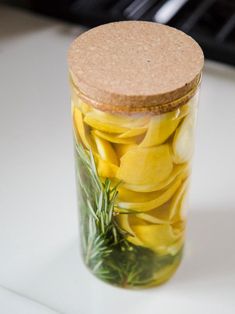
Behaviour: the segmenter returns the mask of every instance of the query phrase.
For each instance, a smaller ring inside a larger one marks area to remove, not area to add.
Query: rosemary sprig
[[[96,276],[110,283],[121,286],[136,286],[149,285],[154,279],[154,274],[159,270],[166,266],[174,263],[176,258],[180,258],[181,252],[176,256],[169,255],[162,257],[157,256],[155,252],[147,248],[134,245],[127,240],[128,233],[120,228],[115,219],[115,204],[118,194],[118,184],[113,187],[111,180],[107,178],[102,182],[98,175],[94,158],[92,152],[85,149],[81,144],[76,142],[75,147],[77,177],[81,207],[81,232],[84,260],[86,264]]]
[[[123,236],[120,232],[120,229],[114,221],[114,215],[115,201],[118,195],[117,186],[112,188],[110,179],[106,178],[104,182],[101,181],[98,175],[93,155],[91,151],[86,151],[81,144],[76,143],[76,151],[78,159],[77,174],[81,191],[81,195],[83,196],[83,225],[85,238],[83,240],[83,247],[86,263],[94,272],[98,272],[102,266],[105,257],[106,257],[112,252],[112,246],[119,242]]]

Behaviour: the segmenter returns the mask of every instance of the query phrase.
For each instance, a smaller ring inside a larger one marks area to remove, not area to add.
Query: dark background
[[[235,65],[235,0],[118,0],[53,0],[49,1],[31,0],[0,0],[1,2],[31,10],[40,14],[51,16],[77,24],[81,24],[90,27],[113,21],[126,20],[144,20],[164,23],[182,30],[196,39],[202,47],[207,58],[229,64]]]

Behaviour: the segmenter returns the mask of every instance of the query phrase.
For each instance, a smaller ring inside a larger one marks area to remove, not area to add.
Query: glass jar
[[[202,60],[192,84],[185,90],[179,94],[175,93],[168,102],[150,106],[148,100],[145,104],[134,106],[122,102],[123,107],[114,100],[115,105],[97,99],[81,90],[74,70],[70,63],[70,77],[72,96],[72,116],[75,145],[76,175],[79,197],[79,207],[82,250],[84,260],[89,269],[99,278],[112,284],[123,287],[147,287],[161,284],[170,278],[177,268],[182,257],[185,234],[185,211],[187,207],[187,196],[194,142],[194,135],[198,97],[198,90],[201,74]],[[144,22],[125,22],[108,25],[127,24],[134,23],[139,25]]]

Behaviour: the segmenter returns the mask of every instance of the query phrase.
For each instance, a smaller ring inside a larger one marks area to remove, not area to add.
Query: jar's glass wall
[[[147,113],[142,114],[114,114],[100,111],[80,99],[74,86],[72,86],[72,117],[75,142],[76,172],[79,195],[79,207],[82,248],[85,263],[97,277],[115,285],[126,287],[141,287],[157,285],[167,280],[175,271],[181,259],[184,244],[186,200],[194,142],[194,134],[197,106],[198,90],[189,101],[174,111],[159,115]]]

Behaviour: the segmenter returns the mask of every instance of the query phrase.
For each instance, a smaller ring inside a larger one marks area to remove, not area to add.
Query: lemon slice
[[[149,116],[145,115],[137,116],[138,115],[133,115],[129,116],[117,114],[111,114],[94,109],[92,111],[87,113],[84,120],[86,124],[87,124],[95,129],[105,132],[110,133],[124,133],[128,131],[133,128],[140,128],[144,126],[148,123],[149,119]],[[140,132],[140,130],[137,131]]]
[[[113,148],[111,144],[107,141],[97,136],[96,136],[94,132],[92,132],[92,135],[94,139],[97,149],[97,151],[98,153],[101,158],[102,159],[111,163],[111,164],[118,165],[118,159],[114,149]]]
[[[95,112],[88,112],[85,117],[84,120],[85,123],[93,128],[104,132],[111,133],[121,133],[125,132],[129,130],[130,129],[126,127],[122,127],[121,125],[116,124],[112,124],[111,121],[102,120]]]
[[[101,138],[100,138],[93,133],[92,131],[92,135],[97,149],[97,153],[94,153],[95,158],[97,165],[98,174],[102,177],[107,177],[111,178],[115,177],[118,169],[118,164],[119,162],[116,154],[115,151],[110,143]]]
[[[135,223],[132,221],[137,220],[139,223],[140,221],[133,216],[130,216],[130,214],[119,214],[116,218],[117,221],[121,229],[125,231],[129,234],[127,237],[128,241],[134,244],[139,246],[143,246],[143,244],[140,239],[137,238],[133,232],[133,231],[130,225],[130,222],[131,220],[133,225]]]
[[[95,159],[97,166],[97,170],[100,177],[107,178],[115,178],[118,170],[118,166],[115,165],[110,163],[110,162],[104,160],[99,157],[100,156],[95,154]]]
[[[145,126],[149,121],[150,117],[150,115],[144,114],[133,114],[129,115],[117,114],[113,114],[95,109],[93,107],[93,112],[97,119],[99,119],[103,124],[108,123],[114,125],[130,128],[133,128]]]
[[[143,140],[140,144],[140,147],[149,147],[157,145],[159,145],[165,142],[170,135],[174,132],[179,123],[180,119],[176,117],[178,113],[174,112],[162,115],[157,115],[152,117],[150,121],[147,133]]]
[[[177,177],[175,181],[170,184],[167,188],[162,191],[160,191],[154,192],[157,194],[153,194],[157,197],[153,199],[148,201],[142,202],[136,202],[132,197],[132,201],[127,202],[123,202],[119,200],[117,203],[117,206],[122,209],[145,212],[149,211],[160,206],[168,201],[174,194],[180,186],[185,178],[185,174],[182,174]],[[117,176],[119,171],[118,169]]]
[[[188,198],[187,187],[186,190],[183,194],[180,200],[179,205],[176,216],[176,221],[184,220],[186,219],[187,207],[187,196]]]
[[[123,230],[129,233],[130,234],[132,234],[132,230],[129,223],[129,214],[118,214],[115,218],[118,223],[118,224],[121,228]]]
[[[133,144],[134,143],[130,144],[113,144],[114,148],[119,159],[127,152],[132,149],[138,146],[136,145],[138,144]]]
[[[172,224],[173,229],[174,233],[177,237],[182,237],[184,233],[185,229],[185,221],[181,220],[182,221],[179,221],[175,223]]]
[[[127,189],[122,186],[120,186],[118,190],[118,200],[122,202],[147,202],[152,200],[161,195],[161,192],[157,191],[158,192],[142,193],[141,193],[133,191]]]
[[[177,201],[177,203],[175,209],[175,214],[172,218],[173,221],[175,222],[184,221],[186,219],[187,201],[186,203],[187,197],[187,192],[188,184],[186,184],[186,186],[183,192],[180,197]]]
[[[163,146],[148,148],[144,148],[138,147],[130,150],[120,158],[120,166],[119,170],[117,174],[117,178],[126,182],[127,183],[136,185],[140,184],[141,185],[157,184],[166,179],[170,174],[173,168],[172,158],[171,157],[169,147],[168,145],[161,145]]]
[[[167,201],[167,202],[157,208],[154,209],[145,213],[143,213],[137,214],[137,217],[152,224],[169,224],[170,222],[170,218],[169,220],[170,214],[170,209],[171,201]]]
[[[142,127],[140,128],[134,128],[121,134],[122,135],[118,135],[119,138],[127,138],[141,135],[146,132],[147,128],[148,127]]]
[[[79,100],[79,107],[80,107],[83,114],[86,114],[92,110],[91,107],[91,106],[84,102],[80,99]]]
[[[80,100],[74,88],[71,88],[71,101],[74,106],[79,106],[79,102]]]
[[[119,138],[116,134],[108,133],[103,132],[98,130],[93,130],[94,134],[112,143],[123,144],[133,144],[135,143],[135,139],[133,138]]]
[[[186,190],[188,185],[187,179],[186,181],[184,181],[176,192],[171,199],[159,207],[145,213],[137,214],[138,217],[150,223],[155,224],[161,224],[172,223],[184,220],[184,218],[182,214],[182,210],[184,203],[184,199],[186,194]]]
[[[171,246],[180,238],[174,233],[172,225],[166,224],[164,225],[135,225],[130,227],[133,231],[137,239],[139,239],[145,247],[147,247],[159,253],[166,253],[170,246]]]
[[[73,108],[73,116],[74,126],[77,134],[86,148],[90,148],[91,145],[91,141],[88,134],[88,131],[87,131],[83,122],[83,117],[81,112],[75,105]]]
[[[185,118],[180,126],[176,131],[175,135],[174,136],[172,147],[173,153],[173,158],[175,163],[178,164],[182,163],[187,162],[191,159],[193,151],[194,145],[194,115],[190,115]]]
[[[184,196],[186,189],[188,185],[188,180],[187,180],[183,182],[183,183],[178,190],[174,196],[171,203],[171,210],[169,218],[171,220],[178,214],[179,214],[181,208],[182,202],[182,197]]]
[[[119,214],[116,218],[120,228],[128,233],[127,238],[128,241],[136,245],[146,247],[151,249],[155,251],[159,254],[170,254],[175,255],[179,250],[182,246],[183,242],[182,232],[179,232],[179,225],[173,226],[169,224],[161,225],[153,225],[139,219],[138,215],[132,214]]]
[[[179,165],[175,165],[169,177],[165,180],[161,182],[154,185],[150,184],[151,185],[136,185],[125,183],[122,186],[127,189],[138,192],[151,192],[160,190],[164,188],[168,185],[182,172],[188,172],[188,166],[185,162],[185,164]]]

